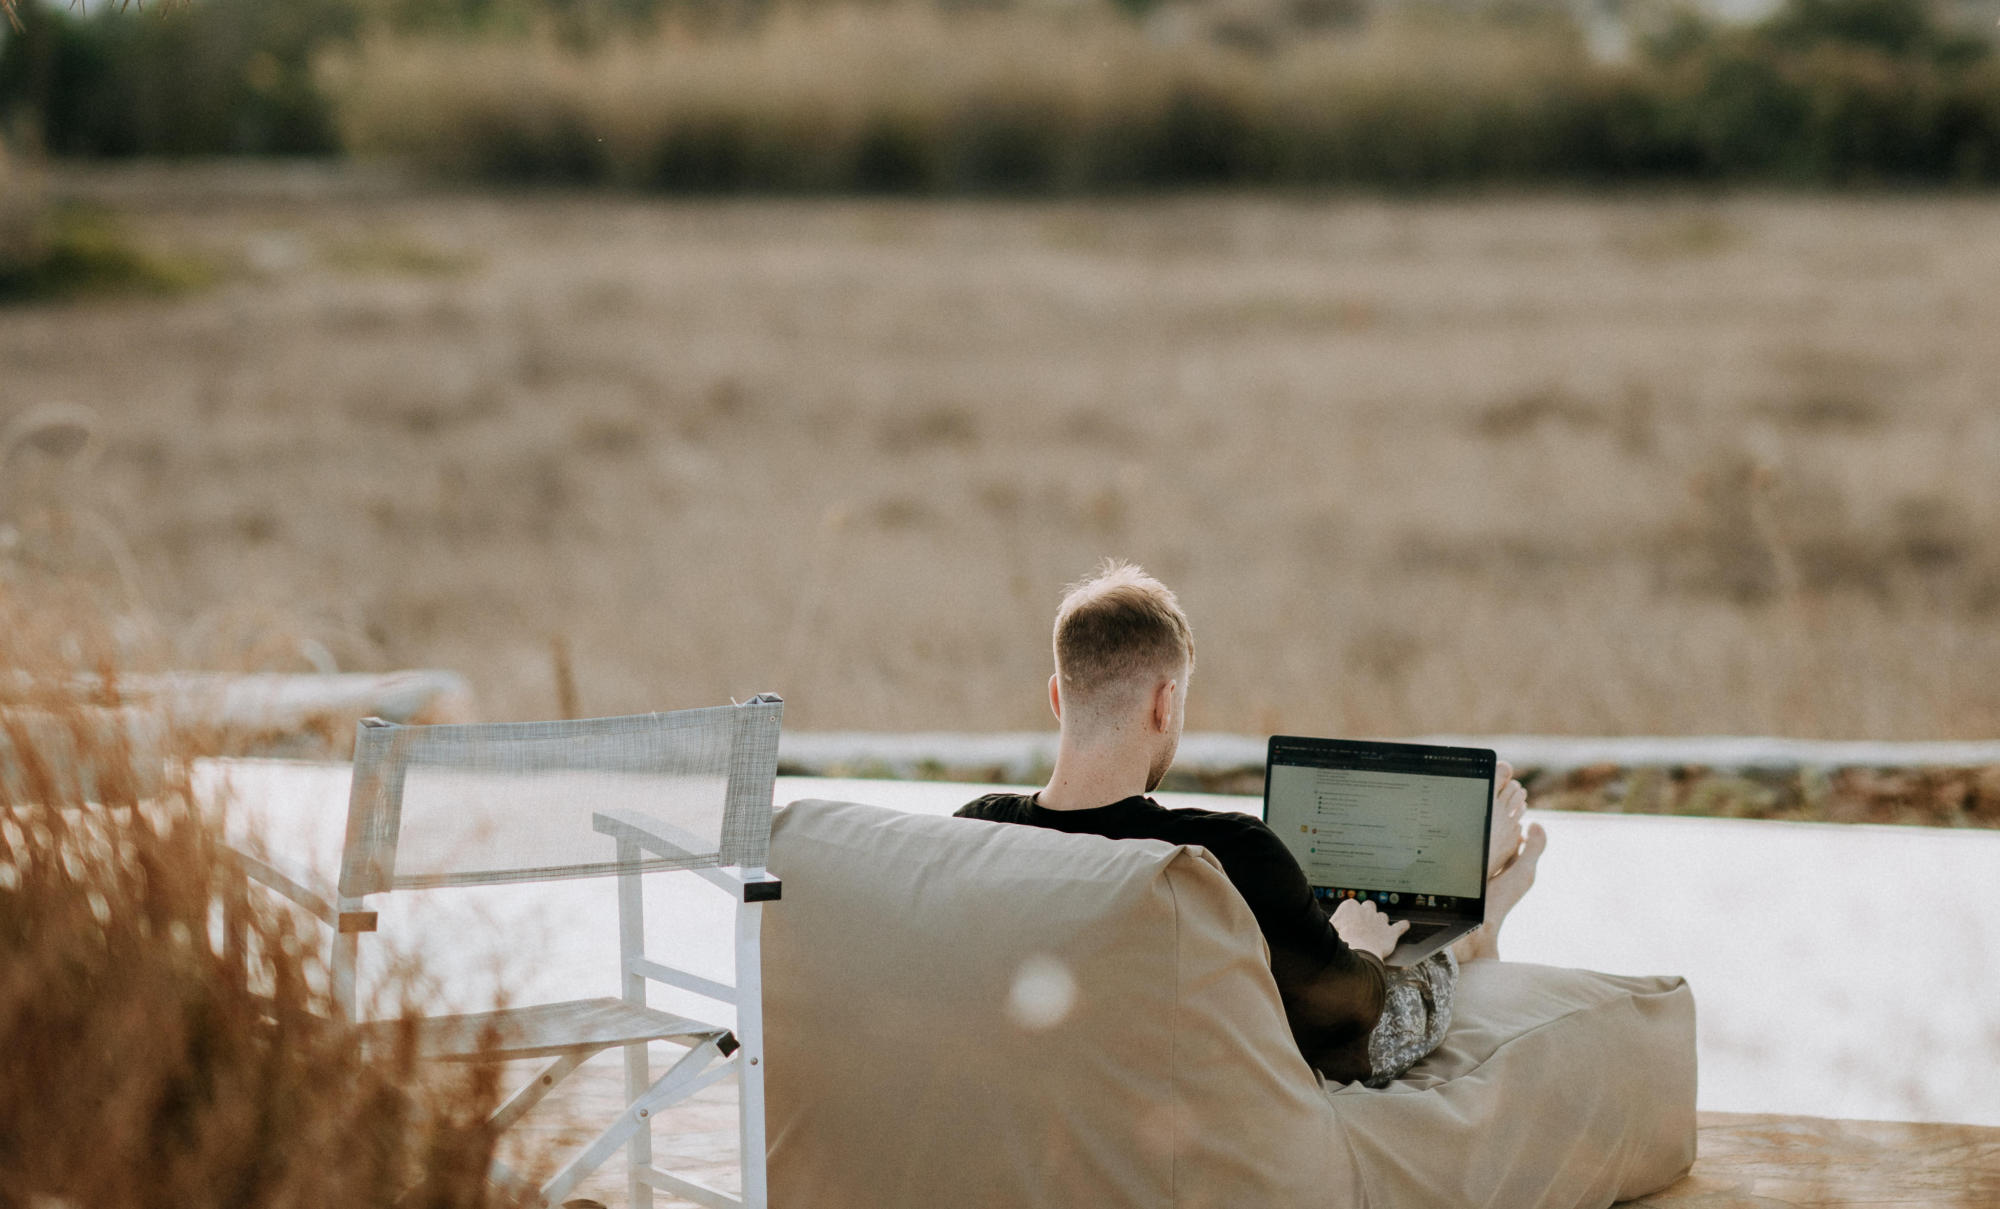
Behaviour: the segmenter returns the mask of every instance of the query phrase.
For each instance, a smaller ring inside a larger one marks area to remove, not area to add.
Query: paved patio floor
[[[1705,1112],[1699,1114],[1698,1160],[1692,1172],[1670,1188],[1628,1204],[1655,1209],[1987,1209],[2000,1205],[2000,1127],[1837,1120],[1799,1116]],[[736,1093],[727,1080],[699,1093],[693,1101],[663,1113],[654,1129],[654,1158],[676,1171],[732,1193],[741,1189],[737,1172]],[[621,1106],[622,1070],[615,1059],[602,1059],[585,1067],[516,1131],[513,1154],[559,1153],[580,1145]],[[613,1206],[627,1205],[622,1153],[571,1194]],[[659,1209],[690,1204],[677,1198],[655,1194]],[[519,1064],[518,1078],[529,1078],[533,1064]]]

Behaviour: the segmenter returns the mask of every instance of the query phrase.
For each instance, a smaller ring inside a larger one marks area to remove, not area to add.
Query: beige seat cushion
[[[1121,841],[828,802],[799,802],[779,813],[770,866],[785,879],[785,899],[763,913],[770,1178],[773,1204],[862,1209],[1097,1206],[1604,1205],[1692,1153],[1691,1004],[1675,980],[1609,980],[1580,972],[1502,966],[1468,972],[1452,1036],[1413,1078],[1381,1093],[1325,1093],[1291,1042],[1250,911],[1206,852],[1149,841]],[[1631,1115],[1641,1076],[1663,1090],[1657,1112]],[[1560,1087],[1573,1071],[1596,1070],[1595,1088]],[[1658,1077],[1683,1038],[1682,1070]],[[1650,1137],[1686,1117],[1685,1136]],[[1620,1032],[1635,1029],[1660,1035],[1635,1045]]]
[[[1695,1158],[1694,1000],[1678,977],[1625,977],[1538,965],[1481,961],[1463,966],[1452,1027],[1440,1048],[1387,1089],[1372,1091],[1353,1084],[1328,1091],[1370,1205],[1600,1206],[1654,1192],[1684,1174]]]

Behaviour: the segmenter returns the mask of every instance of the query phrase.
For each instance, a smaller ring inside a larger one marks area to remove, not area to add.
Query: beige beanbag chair
[[[1660,1189],[1686,1171],[1695,1156],[1693,997],[1678,977],[1630,978],[1518,964],[1472,963],[1464,970],[1453,1026],[1442,1048],[1389,1088],[1323,1087],[1293,1046],[1250,910],[1204,850],[806,800],[779,813],[770,865],[785,881],[784,899],[763,914],[771,1203],[818,1209],[926,1209],[1120,1207],[1600,1206]]]

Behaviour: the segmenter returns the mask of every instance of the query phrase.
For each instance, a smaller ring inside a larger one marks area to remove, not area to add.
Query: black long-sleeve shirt
[[[1204,847],[1218,859],[1226,875],[1248,904],[1269,946],[1271,967],[1295,1040],[1307,1061],[1329,1079],[1348,1083],[1369,1077],[1367,1040],[1381,1014],[1386,982],[1383,963],[1372,954],[1350,948],[1333,929],[1296,859],[1265,823],[1247,814],[1192,809],[1170,810],[1140,794],[1097,808],[1058,811],[1041,807],[1032,795],[994,794],[977,799],[955,812],[960,816],[1124,839],[1148,838]]]

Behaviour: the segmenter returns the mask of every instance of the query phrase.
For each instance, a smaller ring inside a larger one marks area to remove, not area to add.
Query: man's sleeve
[[[966,818],[984,818],[982,811],[988,801],[985,797],[973,800],[962,806],[955,811],[953,817]]]
[[[1287,959],[1301,961],[1312,971],[1328,965],[1344,970],[1373,955],[1356,953],[1337,935],[1301,867],[1280,838],[1260,821],[1248,818],[1243,840],[1245,866],[1240,876],[1232,874],[1274,950],[1274,968],[1279,948],[1285,950]]]
[[[1369,1076],[1368,1038],[1383,1010],[1387,986],[1386,967],[1374,954],[1354,949],[1337,935],[1296,859],[1268,826],[1253,820],[1245,839],[1255,867],[1246,883],[1259,889],[1246,897],[1271,943],[1272,968],[1294,1036],[1308,1062],[1331,1080],[1349,1082]]]

